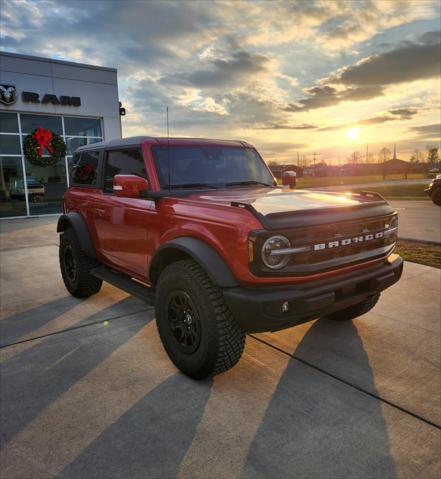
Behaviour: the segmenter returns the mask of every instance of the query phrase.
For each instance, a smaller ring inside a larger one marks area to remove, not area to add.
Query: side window
[[[79,185],[97,185],[97,174],[99,158],[99,151],[93,151],[74,155],[73,164],[72,183]]]
[[[140,177],[147,178],[144,161],[142,153],[139,149],[126,149],[122,150],[113,150],[108,152],[104,168],[104,192],[113,193],[113,179],[115,175],[122,174],[127,174],[136,175]]]

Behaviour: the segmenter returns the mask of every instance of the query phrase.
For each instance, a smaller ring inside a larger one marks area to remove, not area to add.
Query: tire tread
[[[218,334],[218,346],[216,360],[214,366],[208,375],[213,376],[226,371],[234,366],[240,359],[244,349],[245,343],[245,333],[226,305],[221,289],[214,284],[202,268],[193,260],[186,259],[171,264],[164,270],[159,279],[158,286],[159,290],[162,282],[167,278],[166,270],[171,267],[176,268],[182,268],[185,273],[187,280],[192,282],[196,281],[201,288],[205,290],[215,314]]]
[[[60,238],[60,250],[59,248],[61,270],[64,282],[69,292],[74,296],[80,298],[85,298],[97,293],[101,288],[102,284],[102,280],[90,274],[91,269],[96,268],[99,264],[98,262],[88,257],[81,249],[77,238],[73,230],[70,228],[63,232]],[[74,286],[70,284],[65,277],[62,265],[62,249],[63,243],[70,243],[75,255],[76,260],[78,264],[79,276],[78,283]]]

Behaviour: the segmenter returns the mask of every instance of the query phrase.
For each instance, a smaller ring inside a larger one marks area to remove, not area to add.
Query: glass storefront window
[[[44,115],[24,114],[20,114],[21,124],[21,129],[23,134],[27,134],[32,133],[37,128],[41,127],[45,129],[48,129],[55,133],[62,135],[62,123],[61,116],[48,116]]]
[[[64,117],[65,134],[71,136],[102,137],[101,125],[101,121],[98,119],[89,118],[69,117]]]
[[[28,191],[29,206],[31,215],[38,215],[55,213],[59,213],[61,209],[63,195],[67,187],[66,173],[64,157],[56,165],[43,167],[34,165],[25,160],[26,170],[26,179]]]
[[[102,128],[100,118],[64,117],[60,115],[47,115],[16,113],[0,111],[0,217],[27,216],[26,200],[28,201],[30,215],[56,214],[61,212],[63,195],[68,185],[65,158],[61,159],[56,165],[43,167],[35,166],[25,160],[25,175],[22,166],[22,153],[20,145],[19,125],[21,124],[21,140],[37,128],[41,127],[63,135],[63,120],[65,129],[63,138],[67,146],[67,153],[66,157],[70,171],[72,162],[72,153],[80,146],[102,141]],[[27,185],[28,196],[26,199],[25,185]]]
[[[23,178],[21,157],[4,157],[0,156],[0,217],[27,216],[26,208],[24,184]]]
[[[21,155],[20,144],[20,139],[18,135],[14,135],[0,134],[0,154],[9,155]]]
[[[0,112],[0,132],[9,133],[19,133],[18,122],[18,118],[16,113],[14,113]]]
[[[79,147],[84,145],[98,142],[103,140],[100,138],[84,138],[66,137],[67,153],[67,155],[72,155],[75,150]]]

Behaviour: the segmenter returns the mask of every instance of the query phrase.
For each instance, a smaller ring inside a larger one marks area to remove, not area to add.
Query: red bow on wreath
[[[36,129],[32,136],[38,143],[39,146],[38,151],[38,155],[41,157],[43,153],[44,148],[46,148],[50,154],[52,154],[54,150],[53,149],[50,143],[51,143],[52,139],[52,134],[50,130],[45,130],[41,127],[37,129]]]

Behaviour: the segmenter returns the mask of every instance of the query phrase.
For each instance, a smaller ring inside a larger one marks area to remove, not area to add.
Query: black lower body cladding
[[[343,310],[381,292],[398,281],[402,275],[403,261],[400,256],[393,254],[380,265],[373,266],[326,279],[289,285],[254,288],[243,287],[227,289],[223,291],[227,305],[243,329],[248,332],[256,332],[275,331],[287,328],[314,318]]]

